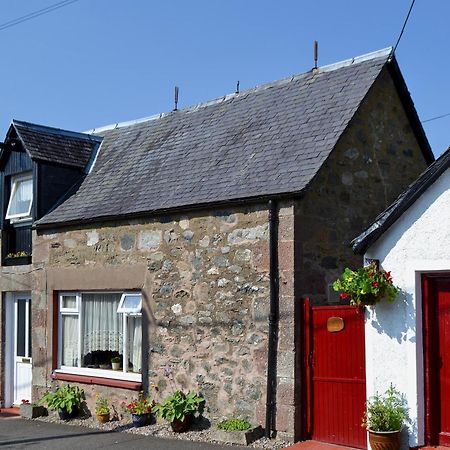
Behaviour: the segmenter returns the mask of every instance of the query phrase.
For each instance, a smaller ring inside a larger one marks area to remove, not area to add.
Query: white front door
[[[32,370],[31,347],[32,349],[31,336],[31,299],[29,294],[22,294],[18,293],[14,295],[13,314],[13,401],[14,405],[20,405],[24,399],[31,402]]]

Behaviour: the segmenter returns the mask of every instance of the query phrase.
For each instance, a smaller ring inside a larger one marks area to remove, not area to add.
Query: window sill
[[[74,374],[55,370],[52,373],[51,377],[56,380],[76,382],[81,383],[107,386],[138,391],[142,390],[142,381],[134,381],[119,379],[108,378],[95,376]]]

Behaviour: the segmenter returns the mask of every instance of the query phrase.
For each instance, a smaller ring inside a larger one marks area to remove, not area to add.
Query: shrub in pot
[[[108,400],[106,397],[101,396],[97,394],[96,399],[96,404],[95,411],[97,419],[100,423],[105,423],[109,421],[110,419],[110,410]]]
[[[83,390],[76,386],[72,386],[68,384],[63,384],[53,392],[48,392],[42,397],[41,402],[45,403],[50,410],[58,410],[58,413],[61,420],[67,420],[76,416],[83,400],[84,392]]]
[[[403,395],[391,384],[384,394],[377,393],[367,401],[366,407],[366,411],[363,417],[363,426],[369,431],[369,442],[373,450],[398,450],[400,447],[400,435],[401,431],[408,419],[406,401]]]
[[[173,431],[178,432],[182,432],[187,430],[191,422],[193,413],[197,411],[200,405],[204,402],[204,398],[196,393],[190,392],[186,394],[180,390],[177,390],[166,398],[163,402],[155,406],[155,410],[160,418],[167,420],[171,425]]]

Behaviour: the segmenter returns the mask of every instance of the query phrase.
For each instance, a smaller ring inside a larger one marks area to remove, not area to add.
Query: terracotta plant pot
[[[183,421],[176,419],[172,422],[170,424],[173,431],[179,433],[187,431],[191,423],[192,418],[192,414],[187,414],[189,415],[186,415]]]
[[[105,413],[103,414],[96,414],[96,415],[98,422],[103,424],[104,423],[109,422],[110,418],[110,413]]]
[[[369,430],[369,440],[372,450],[400,450],[400,434],[401,430],[395,431],[381,432],[377,432]]]

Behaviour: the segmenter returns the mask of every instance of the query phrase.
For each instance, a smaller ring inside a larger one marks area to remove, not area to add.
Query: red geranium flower
[[[344,292],[340,294],[340,298],[344,300],[348,298],[349,296],[349,294]]]

